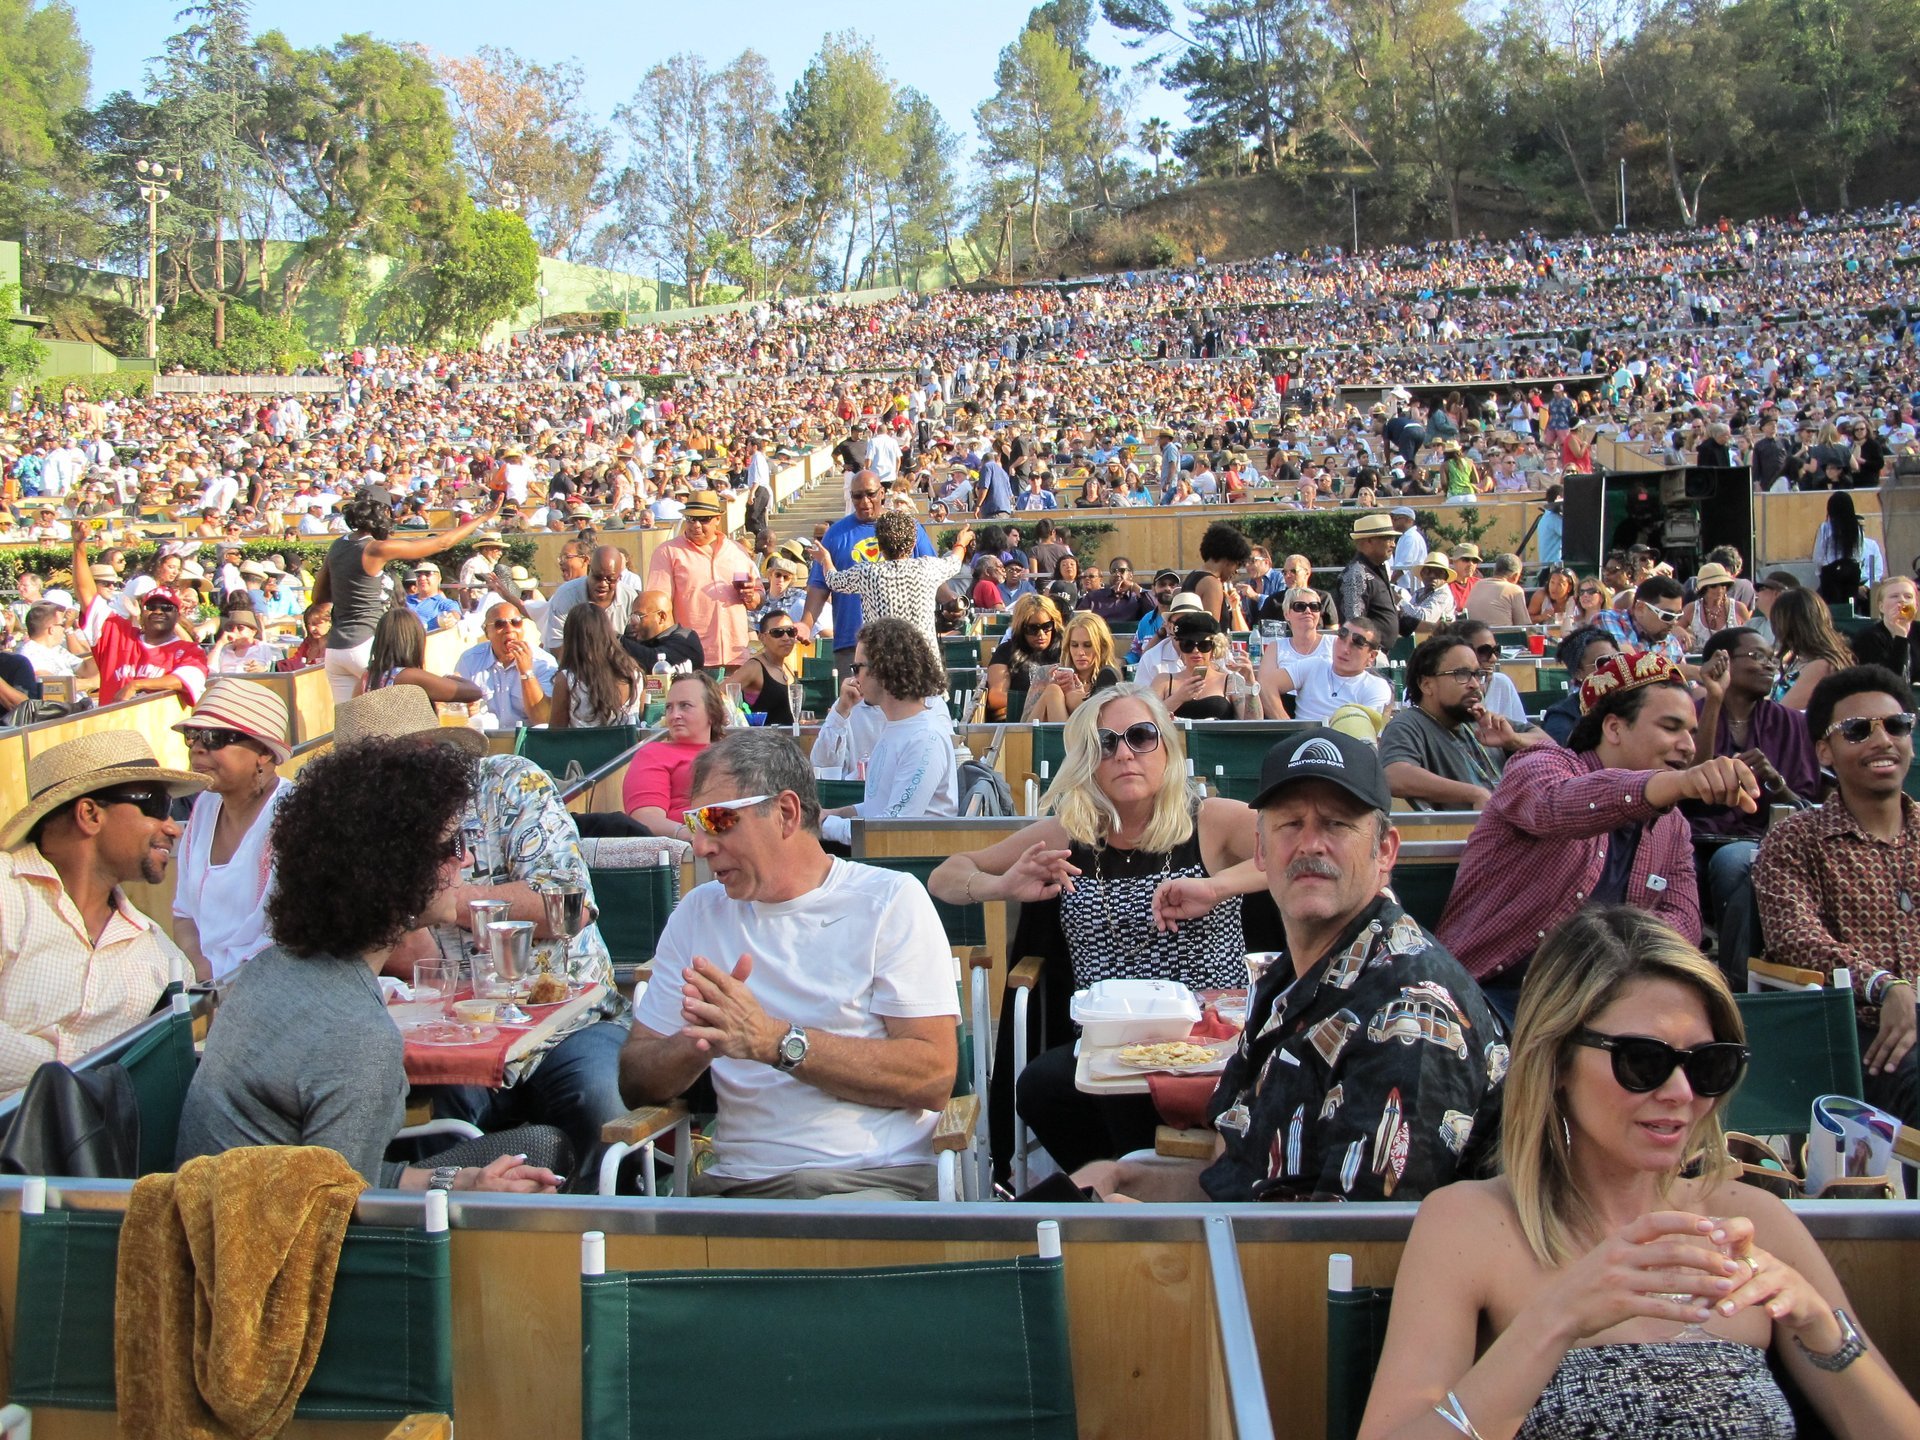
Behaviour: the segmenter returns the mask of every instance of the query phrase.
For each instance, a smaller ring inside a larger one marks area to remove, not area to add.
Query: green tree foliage
[[[987,149],[987,163],[1002,174],[1021,177],[1025,194],[1030,244],[1035,255],[1043,251],[1041,216],[1043,204],[1058,191],[1068,160],[1082,148],[1087,128],[1094,121],[1096,103],[1083,87],[1081,73],[1074,69],[1071,54],[1045,25],[1026,29],[1001,53],[996,71],[996,92],[976,110],[976,122]]]
[[[437,246],[423,300],[423,338],[467,347],[477,343],[490,325],[535,302],[541,251],[521,215],[504,211],[474,211],[469,209],[449,238]]]
[[[104,237],[79,206],[90,192],[85,154],[76,143],[89,88],[90,58],[69,0],[0,0],[0,224],[8,237],[27,240],[27,261],[82,258],[98,247]]]
[[[20,313],[22,305],[22,287],[17,284],[0,285],[0,382],[16,380],[32,373],[45,359],[48,353],[47,348],[28,327],[7,323],[6,317]]]
[[[296,321],[263,313],[241,300],[227,305],[223,343],[214,344],[214,307],[190,293],[165,311],[158,330],[161,370],[208,374],[288,373],[315,358]],[[115,341],[123,353],[140,353],[144,348],[144,320],[131,312],[124,312]]]

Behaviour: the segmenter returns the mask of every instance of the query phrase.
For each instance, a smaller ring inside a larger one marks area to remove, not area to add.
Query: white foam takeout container
[[[1201,1018],[1202,1010],[1196,994],[1186,986],[1167,980],[1110,979],[1097,982],[1073,995],[1070,1016],[1082,1029],[1083,1044],[1099,1047],[1184,1039]]]

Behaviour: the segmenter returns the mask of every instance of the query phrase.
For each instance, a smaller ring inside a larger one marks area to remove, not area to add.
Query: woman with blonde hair
[[[1804,712],[1820,679],[1855,663],[1851,649],[1835,628],[1826,604],[1813,589],[1799,588],[1779,594],[1768,617],[1775,636],[1780,667],[1774,699],[1789,708]]]
[[[1179,720],[1230,720],[1245,717],[1246,695],[1258,693],[1250,661],[1229,658],[1228,638],[1211,615],[1199,610],[1173,615],[1169,627],[1169,643],[1175,648],[1180,668],[1155,678],[1153,688]],[[1238,677],[1238,695],[1232,677]]]
[[[1104,619],[1090,611],[1076,611],[1066,625],[1063,662],[1055,667],[1047,683],[1039,689],[1030,711],[1035,723],[1060,723],[1069,718],[1091,696],[1120,682],[1121,672],[1115,661],[1115,642]]]
[[[1029,719],[1037,677],[1040,687],[1046,684],[1053,668],[1061,665],[1064,621],[1057,605],[1047,596],[1033,593],[1021,596],[1013,605],[1006,637],[990,655],[987,670],[988,714]]]
[[[1250,863],[1255,847],[1255,814],[1239,801],[1190,797],[1181,735],[1160,698],[1144,686],[1123,682],[1082,703],[1064,727],[1064,760],[1041,802],[1042,818],[984,850],[952,855],[934,871],[927,885],[934,897],[955,904],[1018,900],[1023,906],[1014,950],[1052,958],[1041,982],[1061,1000],[1045,1012],[1064,1026],[1067,992],[1107,978],[1165,979],[1199,990],[1245,987],[1245,952],[1270,947],[1243,927],[1241,896],[1265,888],[1264,876]],[[1075,1090],[1072,1034],[1057,1027],[1019,1077],[1017,1110],[1058,1164],[1066,1170],[1152,1143],[1156,1114],[1144,1097],[1088,1097]],[[996,1154],[1005,1154],[1012,1113],[1003,1092],[996,1100]],[[1006,1003],[999,1045],[1010,1056],[1012,1003]],[[1010,1063],[997,1072],[1011,1080]]]
[[[1721,972],[1669,926],[1643,911],[1625,906],[1579,911],[1546,941],[1532,962],[1521,994],[1504,1102],[1500,1178],[1451,1184],[1423,1200],[1397,1274],[1392,1315],[1361,1440],[1423,1440],[1462,1435],[1488,1440],[1566,1440],[1593,1435],[1642,1435],[1670,1440],[1766,1440],[1795,1434],[1793,1414],[1768,1365],[1783,1369],[1838,1436],[1920,1437],[1920,1410],[1859,1328],[1844,1290],[1805,1225],[1771,1194],[1731,1177],[1720,1113],[1749,1062],[1739,1013]]]

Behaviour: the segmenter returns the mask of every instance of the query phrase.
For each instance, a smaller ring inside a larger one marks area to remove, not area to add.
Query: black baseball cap
[[[1257,810],[1274,803],[1289,786],[1302,780],[1323,780],[1335,784],[1375,811],[1390,812],[1393,800],[1374,746],[1327,727],[1317,727],[1285,739],[1271,748],[1261,764],[1261,791],[1249,804]]]

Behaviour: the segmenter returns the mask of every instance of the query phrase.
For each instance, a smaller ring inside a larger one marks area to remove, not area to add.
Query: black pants
[[[1017,1081],[1016,1107],[1019,1114],[1060,1167],[1069,1172],[1095,1160],[1115,1158],[1133,1150],[1153,1147],[1159,1116],[1149,1096],[1093,1096],[1075,1089],[1076,1058],[1070,1043],[1046,1051],[1031,1060]]]
[[[1920,1125],[1920,1045],[1916,1045],[1892,1071],[1876,1075],[1868,1070],[1864,1075],[1864,1098],[1870,1103],[1897,1117],[1906,1126]],[[1877,1035],[1877,1029],[1861,1025],[1859,1029],[1859,1043],[1863,1057]]]

